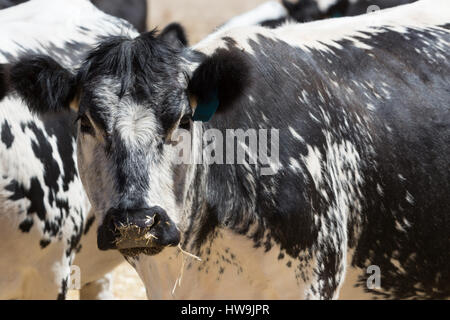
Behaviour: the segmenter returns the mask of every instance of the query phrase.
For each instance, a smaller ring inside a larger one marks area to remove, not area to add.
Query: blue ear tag
[[[333,14],[332,17],[332,18],[336,18],[344,16],[339,12],[337,12]]]
[[[216,91],[205,101],[200,101],[197,106],[194,113],[193,118],[192,116],[193,121],[199,121],[206,122],[210,120],[216,111],[219,105],[219,101],[217,91]]]

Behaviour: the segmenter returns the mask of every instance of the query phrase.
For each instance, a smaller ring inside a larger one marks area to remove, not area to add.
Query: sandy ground
[[[116,299],[123,300],[145,300],[146,298],[145,288],[135,270],[125,261],[113,271],[113,293]],[[69,290],[67,299],[71,300],[75,300],[79,298],[79,292],[75,290]]]
[[[269,0],[149,0],[149,17],[148,24],[150,28],[158,27],[161,29],[167,24],[173,22],[179,22],[185,27],[190,43],[194,44],[203,38],[216,28],[231,18],[237,15],[252,9]]]
[[[149,0],[149,14],[148,25],[150,29],[157,27],[161,29],[166,25],[172,22],[179,22],[185,27],[190,43],[194,44],[203,38],[216,28],[232,17],[252,9],[269,0],[165,0]],[[128,263],[125,262],[114,270],[113,275],[113,293],[117,299],[131,299],[133,300],[146,299],[145,289],[140,279],[135,271]],[[68,299],[78,299],[78,291],[69,291]]]

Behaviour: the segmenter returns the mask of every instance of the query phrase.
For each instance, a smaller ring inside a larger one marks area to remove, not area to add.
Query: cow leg
[[[319,299],[321,300],[338,299],[339,295],[339,289],[344,280],[345,272],[345,258],[340,251],[331,250],[317,256],[317,264],[313,271],[315,278],[307,291],[306,297],[309,299]]]
[[[121,263],[125,261],[122,256],[118,251],[108,250],[110,251],[100,251],[97,246],[97,230],[98,226],[93,217],[93,213],[91,211],[88,216],[91,221],[86,229],[81,241],[81,250],[76,254],[74,264],[79,267],[81,275],[81,284],[80,299],[112,299],[113,297],[112,292],[107,293],[106,291],[111,289],[111,278],[108,274]]]
[[[348,242],[347,241],[347,227],[344,218],[340,222],[336,222],[336,229],[322,227],[319,232],[319,237],[313,251],[314,262],[312,270],[312,280],[306,293],[306,299],[318,299],[323,300],[338,299],[340,288],[344,281],[346,270]]]
[[[54,238],[44,247],[40,245],[40,241],[43,237],[43,232],[35,225],[39,226],[37,219],[33,221],[35,226],[26,232],[23,231],[18,228],[19,221],[13,220],[21,217],[19,208],[14,207],[18,201],[9,203],[10,211],[2,210],[0,203],[0,299],[65,299],[70,272],[70,264],[73,256],[72,252],[67,255],[67,249],[65,241],[58,241]],[[1,203],[4,204],[3,200],[0,196]]]
[[[113,281],[112,274],[108,273],[103,277],[97,280],[88,283],[83,286],[80,291],[80,300],[113,300],[114,296],[112,292],[112,285]]]

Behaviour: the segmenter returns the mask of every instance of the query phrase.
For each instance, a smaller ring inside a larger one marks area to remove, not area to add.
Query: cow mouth
[[[97,237],[98,248],[101,250],[107,250],[112,249],[119,250],[123,255],[130,256],[135,256],[139,254],[154,255],[162,251],[165,247],[178,245],[180,240],[181,235],[176,225],[170,218],[164,210],[158,207],[152,207],[152,209],[126,210],[110,209],[104,219],[102,225],[98,228]]]
[[[156,246],[152,247],[137,247],[133,248],[119,249],[119,252],[123,255],[127,257],[134,257],[142,254],[150,256],[155,255],[161,252],[164,248],[164,246]]]
[[[115,241],[116,246],[121,253],[126,256],[136,256],[140,254],[151,255],[156,255],[164,249],[164,246],[157,243],[158,239],[156,236],[149,232],[150,227],[144,228],[135,227],[129,228],[127,232],[120,231],[122,237],[118,237]]]

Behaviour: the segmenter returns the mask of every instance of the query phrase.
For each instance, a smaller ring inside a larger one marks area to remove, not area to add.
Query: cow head
[[[10,84],[35,113],[59,112],[69,108],[78,113],[77,159],[79,172],[92,206],[99,220],[98,245],[100,249],[119,249],[126,254],[144,253],[155,254],[167,246],[175,246],[181,241],[180,225],[187,213],[178,191],[180,177],[194,165],[180,165],[186,170],[181,170],[174,161],[176,153],[172,136],[178,128],[192,130],[192,107],[189,101],[194,96],[200,102],[212,92],[217,92],[223,109],[237,95],[243,82],[241,76],[244,70],[240,57],[232,54],[223,49],[208,57],[170,43],[163,37],[156,36],[155,32],[148,32],[134,39],[115,36],[104,41],[90,53],[76,74],[62,67],[48,56],[33,56],[22,59],[10,69]]]

